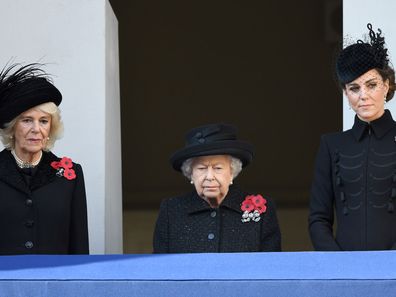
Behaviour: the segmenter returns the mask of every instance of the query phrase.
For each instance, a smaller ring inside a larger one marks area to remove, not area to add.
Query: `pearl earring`
[[[233,183],[233,181],[231,179],[230,185],[234,184]]]
[[[190,184],[194,184],[194,183],[191,179]]]

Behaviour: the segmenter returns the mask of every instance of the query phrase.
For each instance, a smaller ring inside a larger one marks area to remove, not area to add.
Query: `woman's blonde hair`
[[[43,149],[44,151],[48,151],[52,149],[55,143],[55,141],[62,137],[64,128],[59,108],[52,102],[47,102],[36,106],[32,108],[48,114],[51,116],[51,124],[50,131],[46,145]],[[20,115],[9,122],[5,124],[5,128],[0,130],[0,138],[3,145],[6,149],[10,150],[15,148],[14,129],[15,125],[18,120]]]

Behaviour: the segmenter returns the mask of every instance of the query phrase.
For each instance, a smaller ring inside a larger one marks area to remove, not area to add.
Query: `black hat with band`
[[[195,128],[188,132],[186,136],[186,143],[185,147],[177,151],[171,156],[170,161],[174,169],[181,172],[181,167],[184,161],[190,158],[211,155],[229,155],[237,158],[241,160],[243,167],[247,166],[251,161],[253,157],[253,146],[246,142],[237,139],[236,130],[235,126],[227,124],[217,123],[219,124],[211,124]]]

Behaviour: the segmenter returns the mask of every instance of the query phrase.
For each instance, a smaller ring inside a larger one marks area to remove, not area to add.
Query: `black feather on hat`
[[[370,42],[366,43],[359,39],[355,44],[350,45],[342,50],[339,55],[336,64],[336,71],[339,82],[343,85],[349,83],[370,70],[376,68],[383,69],[389,65],[388,51],[385,47],[385,40],[380,29],[378,29],[378,33],[374,32],[370,23],[368,25]]]
[[[49,81],[45,72],[40,68],[41,64],[34,63],[23,66],[19,64],[14,64],[4,68],[0,73],[0,128],[5,128],[5,124],[11,121],[16,117],[25,111],[38,105],[48,102],[52,102],[57,105],[61,104],[62,96],[58,89],[51,83]],[[19,68],[15,70],[18,66]]]
[[[232,125],[219,123],[220,124],[211,124],[195,128],[188,132],[186,136],[186,143],[185,147],[177,151],[171,156],[170,161],[174,169],[181,172],[181,167],[184,161],[190,158],[202,156],[215,155],[230,155],[241,160],[243,167],[247,166],[251,161],[253,157],[253,146],[246,142],[237,140],[236,133],[236,127]]]

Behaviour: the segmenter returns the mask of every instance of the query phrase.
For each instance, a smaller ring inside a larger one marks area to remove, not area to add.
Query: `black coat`
[[[80,165],[73,163],[73,168],[76,173],[76,179],[70,180],[56,175],[57,170],[50,166],[51,162],[60,160],[53,153],[44,152],[35,174],[28,183],[16,164],[14,159],[9,150],[3,150],[0,155],[0,254],[85,254],[89,253],[88,242],[87,215],[86,199],[83,173]]]
[[[311,194],[309,224],[311,239],[316,250],[387,250],[396,248],[396,211],[395,207],[396,189],[396,123],[387,109],[383,116],[369,124],[356,118],[353,128],[347,131],[322,136],[320,147],[317,157],[315,172]],[[333,235],[334,209],[336,214],[337,228],[335,238]]]
[[[154,253],[184,253],[207,252],[244,252],[267,251],[281,251],[281,238],[277,220],[275,207],[271,199],[267,197],[267,211],[261,214],[261,219],[258,223],[253,221],[242,223],[242,217],[241,204],[247,195],[235,186],[230,186],[228,194],[218,208],[214,209],[194,191],[188,194],[179,197],[167,199],[162,202],[154,234]]]

